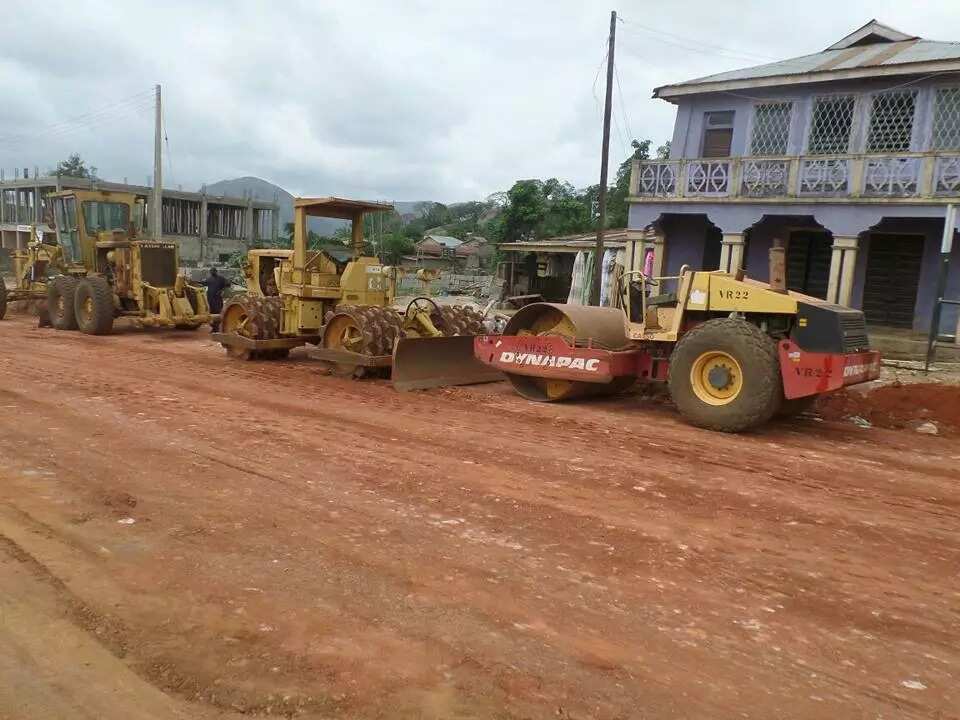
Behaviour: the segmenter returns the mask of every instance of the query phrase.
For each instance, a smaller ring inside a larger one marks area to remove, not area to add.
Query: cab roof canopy
[[[306,215],[351,220],[357,213],[378,212],[388,212],[393,211],[394,207],[391,203],[374,202],[355,200],[333,197],[326,197],[322,198],[295,198],[294,203],[294,208],[304,208]]]

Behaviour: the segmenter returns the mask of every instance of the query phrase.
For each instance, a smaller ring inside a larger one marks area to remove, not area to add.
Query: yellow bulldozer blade
[[[397,390],[404,391],[460,385],[476,384],[503,380],[505,376],[501,372],[480,362],[474,355],[474,336],[450,336],[427,338],[402,338],[397,341],[393,352],[392,383]]]

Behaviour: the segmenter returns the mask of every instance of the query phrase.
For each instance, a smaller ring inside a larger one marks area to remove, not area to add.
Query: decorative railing
[[[849,159],[841,158],[818,158],[800,158],[798,194],[803,195],[835,196],[848,194],[850,183],[850,164]]]
[[[731,165],[728,161],[688,161],[687,166],[686,181],[687,194],[692,195],[725,195],[729,193]]]
[[[749,197],[773,197],[786,195],[789,181],[789,159],[744,159],[742,163],[740,194]]]
[[[639,167],[639,174],[635,166],[633,178],[639,177],[639,181],[645,189],[644,193],[652,196],[669,197],[677,194],[677,180],[681,163],[679,162],[664,161],[655,163],[646,163]]]
[[[744,199],[809,198],[819,197],[852,200],[863,198],[914,199],[960,197],[960,153],[903,153],[894,155],[854,155],[672,160],[634,161],[630,194],[640,198],[738,198]]]

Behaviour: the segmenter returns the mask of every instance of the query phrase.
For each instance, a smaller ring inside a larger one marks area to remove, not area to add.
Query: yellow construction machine
[[[204,288],[189,284],[179,272],[178,247],[173,243],[138,239],[144,205],[133,194],[98,190],[70,190],[51,194],[57,243],[33,230],[36,238],[25,251],[14,256],[18,287],[7,296],[11,299],[45,299],[50,325],[59,330],[78,330],[90,334],[105,334],[111,331],[116,317],[130,317],[137,325],[192,329],[211,320]]]
[[[470,306],[441,305],[428,298],[414,298],[402,312],[393,308],[399,271],[364,253],[363,220],[366,214],[394,210],[389,204],[329,197],[295,199],[293,250],[252,249],[243,267],[248,291],[225,301],[220,332],[211,336],[223,345],[230,356],[242,359],[273,359],[286,357],[292,348],[311,345],[310,354],[338,374],[360,376],[392,369],[395,386],[403,388],[478,382],[499,378],[499,374],[476,361],[473,351],[473,337],[482,331],[482,315]],[[307,246],[309,216],[344,219],[352,222],[351,237],[352,259],[342,264],[323,250],[310,251]],[[442,376],[430,376],[432,367],[443,368]]]
[[[684,266],[675,277],[646,277],[642,271],[627,269],[620,279],[616,308],[542,303],[525,306],[512,317],[501,336],[478,337],[474,347],[479,361],[504,372],[518,393],[532,400],[548,401],[619,392],[639,381],[665,381],[677,409],[693,425],[721,431],[737,432],[761,425],[775,416],[799,413],[821,394],[879,377],[880,354],[870,350],[863,312],[786,290],[784,249],[776,245],[771,252],[769,284],[744,278],[743,272],[694,271]],[[643,257],[632,251],[628,244],[626,257]]]
[[[24,249],[14,250],[11,255],[13,263],[15,287],[9,290],[0,279],[0,321],[5,317],[8,302],[32,301],[39,304],[40,325],[49,325],[49,316],[46,310],[47,282],[49,274],[54,271],[63,272],[67,270],[60,248],[52,237],[33,225],[30,228],[30,239]]]

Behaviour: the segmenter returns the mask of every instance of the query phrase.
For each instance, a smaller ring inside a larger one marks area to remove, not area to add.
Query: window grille
[[[934,114],[932,150],[960,150],[960,87],[939,88],[936,93]]]
[[[886,92],[873,95],[872,108],[867,145],[867,152],[876,153],[909,151],[910,149],[917,90]]]
[[[779,102],[755,105],[751,144],[751,156],[781,156],[786,154],[789,135],[792,106],[792,102]]]
[[[848,152],[853,118],[855,99],[853,95],[821,97],[815,100],[808,143],[808,154],[820,155],[839,154]]]

